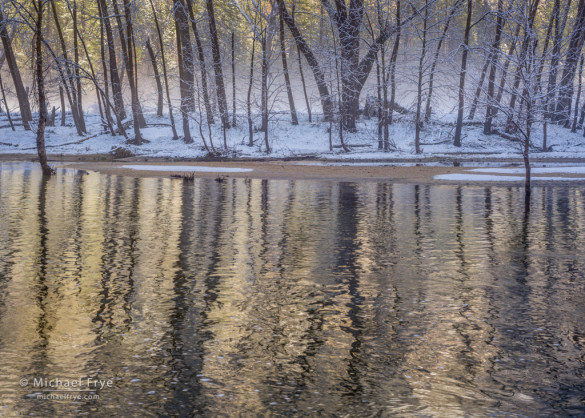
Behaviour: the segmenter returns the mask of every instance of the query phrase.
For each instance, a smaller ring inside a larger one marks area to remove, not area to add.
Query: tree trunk
[[[431,66],[429,79],[429,83],[428,92],[425,109],[425,116],[424,118],[425,122],[428,122],[431,116],[431,102],[433,91],[434,82],[434,78],[436,67],[438,60],[441,48],[449,28],[451,20],[457,11],[459,7],[459,0],[453,6],[445,24],[442,34],[437,45]]]
[[[304,96],[306,104],[308,115],[308,119],[309,123],[312,123],[312,119],[311,108],[309,98],[307,93],[306,84],[303,71],[301,53],[300,49],[297,47],[298,58],[299,68],[299,72],[303,89]]]
[[[235,127],[237,123],[236,116],[236,87],[235,52],[235,36],[233,31],[231,37],[231,56],[232,62],[231,61],[232,70],[232,126]]]
[[[150,4],[152,9],[160,47],[164,81],[165,81],[165,87],[166,91],[167,103],[169,110],[169,116],[174,140],[178,139],[178,135],[176,129],[172,106],[170,95],[168,79],[166,61],[164,50],[164,44],[156,11],[153,4],[152,0],[150,0]]]
[[[32,121],[32,115],[29,101],[22,80],[18,66],[12,47],[11,39],[6,28],[7,21],[0,10],[0,36],[4,48],[6,60],[10,71],[18,101],[23,124],[25,130],[30,130],[29,122]]]
[[[54,1],[52,1],[51,4],[53,16],[59,39],[62,51],[63,61],[62,67],[64,68],[66,76],[63,79],[64,86],[66,90],[70,106],[73,119],[79,135],[82,135],[86,130],[85,124],[82,115],[80,115],[78,105],[78,92],[75,85],[74,74],[71,70],[67,52],[67,48]]]
[[[61,107],[61,119],[60,126],[66,126],[66,107],[64,93],[63,87],[60,84],[59,89],[59,91]]]
[[[580,0],[578,5],[576,18],[568,48],[566,54],[565,63],[559,86],[559,98],[556,106],[555,121],[567,124],[570,117],[570,112],[574,87],[573,86],[576,70],[578,60],[585,41],[585,0]]]
[[[109,57],[110,80],[112,89],[112,94],[114,101],[115,111],[117,119],[125,119],[126,117],[120,79],[117,67],[117,62],[115,45],[106,0],[97,0],[106,35],[108,53]]]
[[[225,129],[228,129],[230,126],[224,82],[223,73],[221,62],[221,57],[217,32],[213,0],[206,0],[207,13],[211,38],[212,53],[216,87],[218,104],[222,122]]]
[[[528,27],[524,31],[524,37],[521,48],[520,54],[519,63],[525,62],[527,56],[532,43],[531,34],[538,8],[539,0],[536,0],[533,5],[528,6],[532,8],[528,12],[528,21],[527,23]],[[512,89],[506,126],[506,132],[511,132],[513,129],[512,116],[518,96],[518,91],[523,73],[523,68],[519,64],[516,71],[516,72]]]
[[[142,145],[144,142],[140,129],[146,127],[146,125],[139,100],[137,88],[137,75],[135,72],[135,54],[133,53],[134,37],[133,26],[131,12],[131,6],[129,0],[123,0],[125,20],[126,22],[126,34],[127,52],[128,54],[126,64],[128,78],[131,94],[131,99],[133,119],[133,124],[135,137],[132,142],[135,145]],[[118,0],[113,0],[115,4]]]
[[[495,86],[495,80],[497,67],[497,63],[500,51],[501,34],[503,30],[504,22],[502,14],[503,12],[503,0],[498,0],[496,25],[495,38],[489,53],[490,61],[490,70],[488,78],[487,103],[486,114],[483,131],[486,135],[491,134],[492,125],[494,113],[493,102]]]
[[[192,0],[188,0],[189,10],[189,14],[195,38],[201,75],[201,81],[203,93],[203,97],[206,113],[208,125],[211,125],[215,123],[213,114],[210,103],[207,76],[207,72],[205,60],[205,55],[203,49],[202,44],[196,22],[193,12],[192,7]]]
[[[100,51],[102,68],[104,80],[104,91],[105,89],[103,100],[104,98],[104,110],[106,117],[107,124],[111,127],[112,120],[110,108],[107,104],[109,101],[109,91],[106,59],[104,43],[104,28],[103,19],[100,19]],[[115,136],[114,131],[111,135]]]
[[[571,132],[575,133],[577,128],[577,119],[579,111],[579,105],[582,87],[582,81],[581,81],[583,69],[584,60],[584,56],[582,54],[580,61],[578,76],[578,87],[576,99],[574,109],[575,109],[574,114],[573,122],[571,130]]]
[[[193,86],[194,79],[192,70],[194,65],[185,62],[185,53],[188,57],[192,57],[192,51],[188,29],[189,29],[187,18],[184,5],[181,0],[174,0],[174,8],[176,31],[177,53],[180,81],[180,87],[181,103],[180,107],[182,118],[182,122],[184,138],[184,143],[193,143],[190,130],[188,113],[192,110],[194,105]]]
[[[421,154],[420,141],[420,135],[422,127],[421,113],[422,101],[422,90],[424,71],[424,63],[426,52],[427,33],[428,13],[428,0],[426,2],[425,12],[423,20],[422,41],[422,46],[419,60],[417,86],[417,101],[415,123],[415,150],[416,154]]]
[[[256,41],[256,36],[254,36],[252,40],[252,44],[250,64],[250,69],[249,82],[247,96],[247,114],[249,133],[249,137],[248,146],[253,147],[253,124],[251,110],[251,94],[253,86],[254,62],[255,45]]]
[[[390,92],[389,117],[388,124],[393,124],[393,112],[395,104],[396,90],[396,69],[398,53],[401,37],[401,27],[400,12],[401,4],[400,0],[396,0],[396,17],[397,25],[395,41],[393,47],[390,60]]]
[[[76,0],[73,0],[73,9],[71,14],[73,22],[73,33],[74,55],[74,59],[75,65],[74,72],[76,81],[77,101],[77,109],[79,117],[82,122],[84,132],[86,132],[85,124],[84,120],[82,100],[82,89],[80,73],[79,52],[79,47],[78,43],[79,35],[78,30],[77,13],[77,9]],[[68,5],[69,8],[69,2]]]
[[[264,132],[268,129],[268,84],[267,80],[268,72],[268,62],[267,53],[268,53],[266,49],[267,45],[266,34],[267,29],[265,29],[262,34],[261,47],[262,45],[261,72],[261,112],[262,116],[261,131]]]
[[[484,65],[482,69],[476,90],[474,96],[468,117],[469,121],[474,119],[478,103],[481,93],[487,72],[490,62],[490,57],[488,56]]]
[[[149,39],[147,37],[146,46],[152,65],[157,88],[157,117],[163,117],[163,90],[159,71],[156,62],[156,58],[152,47]]]
[[[299,49],[303,54],[313,73],[317,86],[320,95],[324,117],[327,122],[333,120],[333,114],[334,112],[329,90],[326,83],[324,75],[318,62],[309,46],[301,34],[292,17],[288,13],[283,0],[277,0],[278,4],[282,11],[283,18],[289,29]]]
[[[0,74],[0,88],[2,96],[2,100],[3,100],[6,111],[7,117],[12,130],[13,131],[15,131],[15,127],[11,117],[10,110],[7,103],[5,91],[2,79]]]
[[[284,76],[288,99],[290,111],[291,115],[292,125],[298,125],[298,119],[297,115],[292,91],[288,69],[287,59],[286,55],[285,38],[284,23],[282,9],[280,9],[279,18],[280,44],[281,54],[281,58]]]
[[[459,147],[461,146],[461,136],[463,119],[464,105],[465,84],[467,61],[469,45],[469,37],[471,25],[471,20],[473,4],[473,0],[467,0],[467,17],[463,45],[462,59],[460,75],[459,92],[458,114],[454,139],[454,146]]]
[[[37,10],[37,17],[35,31],[36,70],[36,82],[38,91],[39,109],[39,117],[36,138],[36,142],[39,159],[44,176],[49,176],[53,174],[53,170],[48,164],[45,147],[45,128],[47,120],[47,111],[46,98],[44,88],[44,82],[43,53],[42,49],[43,37],[42,33],[43,3],[44,0],[38,0],[36,8]]]

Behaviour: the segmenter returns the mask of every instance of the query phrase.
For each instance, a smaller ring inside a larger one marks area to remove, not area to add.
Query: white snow
[[[181,172],[211,172],[215,173],[246,172],[250,172],[254,170],[249,168],[225,167],[199,166],[190,166],[168,165],[125,165],[120,168],[136,170],[149,171],[158,171]]]
[[[525,176],[509,176],[487,175],[469,173],[452,173],[448,174],[434,175],[435,180],[461,181],[466,182],[480,181],[481,182],[497,181],[508,182],[522,182],[525,180]],[[585,181],[585,178],[549,177],[531,177],[531,181]]]
[[[466,161],[487,161],[497,159],[515,159],[521,162],[521,154],[517,144],[496,135],[484,136],[481,126],[465,126],[462,147],[454,147],[452,143],[453,128],[448,117],[443,117],[425,125],[421,139],[422,154],[414,154],[414,126],[409,116],[396,115],[396,121],[388,128],[393,150],[388,152],[378,150],[377,119],[359,120],[356,133],[344,132],[344,140],[351,150],[347,153],[338,147],[329,150],[329,124],[321,121],[309,123],[306,114],[299,114],[299,126],[293,126],[287,113],[271,115],[269,126],[269,141],[271,152],[265,153],[264,132],[254,132],[254,146],[248,147],[248,126],[244,115],[238,115],[238,125],[226,131],[227,152],[224,148],[221,123],[212,126],[213,149],[224,157],[267,158],[313,157],[329,160],[381,162],[392,158],[396,164],[402,160],[409,165],[412,161],[424,163],[432,159],[436,162],[443,159]],[[143,137],[149,141],[141,146],[129,145],[122,135],[113,136],[101,130],[99,115],[91,114],[85,115],[88,134],[83,136],[78,136],[73,126],[46,127],[47,153],[52,156],[63,154],[73,155],[106,154],[118,147],[126,147],[138,157],[198,158],[208,156],[194,118],[191,125],[194,142],[186,145],[182,139],[173,140],[168,117],[159,118],[150,113],[145,113],[148,127],[141,130]],[[536,147],[531,156],[535,162],[540,158],[585,158],[585,142],[581,133],[573,133],[562,127],[552,124],[548,128],[548,146],[552,146],[552,152],[540,152]],[[9,128],[0,128],[0,154],[36,154],[36,138],[34,130],[26,131],[18,125],[15,133]],[[542,140],[542,132],[535,130],[532,140],[537,148]],[[340,146],[339,133],[334,125],[332,138],[333,146]],[[208,146],[211,140],[206,125],[203,130]],[[132,138],[132,130],[128,129],[127,133]]]
[[[585,174],[585,167],[583,166],[578,167],[574,166],[568,166],[564,167],[551,167],[531,168],[531,174],[550,174],[554,173],[573,174]],[[525,174],[525,168],[476,168],[478,169],[469,170],[474,172],[489,173],[514,174]]]

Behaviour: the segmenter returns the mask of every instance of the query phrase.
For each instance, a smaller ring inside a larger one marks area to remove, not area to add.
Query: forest
[[[583,45],[585,41],[585,0],[414,0],[208,0],[197,2],[190,0],[39,0],[29,1],[3,0],[0,13],[2,46],[0,84],[2,108],[6,121],[1,130],[30,130],[35,133],[37,150],[45,172],[50,174],[44,144],[47,127],[71,125],[80,139],[91,133],[123,137],[125,143],[137,146],[147,142],[142,132],[150,125],[163,126],[174,140],[200,145],[208,156],[230,156],[227,138],[235,127],[243,134],[242,144],[270,153],[273,126],[287,122],[293,127],[305,123],[322,126],[322,135],[314,139],[347,153],[353,149],[348,139],[369,125],[372,145],[381,151],[396,151],[395,135],[388,129],[397,122],[413,127],[412,154],[421,154],[425,132],[438,124],[451,126],[447,141],[460,148],[467,128],[508,141],[520,151],[527,165],[530,151],[551,151],[548,127],[574,132],[583,130],[585,104],[582,99]],[[91,130],[86,120],[92,115],[98,117],[99,133]]]

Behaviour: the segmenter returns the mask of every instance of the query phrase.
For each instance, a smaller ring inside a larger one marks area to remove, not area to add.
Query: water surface
[[[131,416],[344,415],[361,416],[378,415],[469,416],[501,413],[523,415],[585,415],[585,239],[585,190],[578,186],[534,186],[530,211],[525,210],[522,187],[444,185],[229,179],[221,184],[209,179],[128,178],[65,170],[44,181],[35,165],[0,164],[0,415],[70,416],[82,414]],[[32,383],[40,378],[113,380],[113,387],[85,392],[100,399],[62,400],[37,399],[48,392]]]

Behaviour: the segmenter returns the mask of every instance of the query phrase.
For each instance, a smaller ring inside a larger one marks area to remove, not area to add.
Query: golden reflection
[[[579,307],[584,293],[580,252],[584,227],[584,192],[577,188],[534,188],[535,205],[525,213],[520,189],[365,183],[305,182],[232,179],[223,183],[205,180],[137,179],[64,171],[44,181],[37,170],[0,170],[0,376],[0,413],[12,415],[34,412],[67,415],[78,409],[104,415],[111,408],[131,414],[178,414],[182,411],[219,415],[256,414],[420,413],[426,415],[466,416],[472,411],[552,411],[558,406],[544,394],[558,383],[548,374],[553,367],[565,381],[579,385],[574,370],[582,370],[584,333]],[[113,379],[116,388],[101,391],[99,402],[40,401],[30,396],[36,390],[18,385],[20,379],[36,377]],[[578,405],[578,394],[568,398],[567,405]]]

